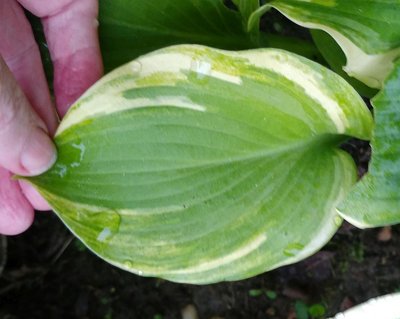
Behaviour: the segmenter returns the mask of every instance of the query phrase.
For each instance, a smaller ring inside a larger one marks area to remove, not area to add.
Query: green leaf
[[[272,8],[271,7],[270,5],[264,5],[262,6],[257,8],[257,10],[253,11],[249,17],[247,23],[247,29],[250,30],[257,28],[259,25],[261,17]]]
[[[160,1],[164,7],[172,7],[176,9],[169,12],[171,19],[165,19],[165,15],[159,14],[155,17],[152,13],[148,13],[153,19],[146,19],[141,13],[154,9],[154,3],[149,1],[128,0],[100,0],[99,33],[105,70],[107,72],[141,55],[166,46],[182,43],[198,43],[226,49],[246,49],[258,47],[272,47],[285,49],[311,59],[319,52],[313,43],[298,38],[269,34],[249,34],[240,27],[241,19],[240,14],[224,7],[221,0],[208,0],[200,2],[192,0],[184,2],[177,7],[179,1],[165,0]],[[28,16],[32,26],[36,41],[40,49],[42,60],[50,88],[52,89],[53,67],[40,19],[29,14]],[[194,18],[188,18],[184,21],[191,21],[191,24],[180,25],[172,22],[180,20],[182,16],[190,16],[194,14]]]
[[[362,304],[352,308],[342,313],[337,314],[333,319],[377,319],[375,318],[384,319],[396,319],[400,318],[400,293],[396,293],[378,297],[370,300]]]
[[[295,309],[296,317],[298,319],[307,319],[309,318],[308,313],[308,309],[307,305],[303,302],[301,301],[296,301],[295,305]]]
[[[94,252],[114,265],[144,276],[155,276],[178,282],[205,283],[246,278],[304,258],[315,252],[330,239],[342,221],[334,209],[357,178],[354,163],[348,155],[337,147],[348,135],[368,140],[373,119],[359,95],[338,75],[315,63],[285,51],[270,49],[234,52],[218,50],[200,46],[183,45],[166,48],[144,56],[108,74],[79,99],[63,120],[55,137],[59,157],[54,167],[43,175],[27,179],[41,192],[68,227]]]
[[[308,311],[311,316],[311,317],[315,318],[319,318],[324,316],[326,312],[326,311],[325,307],[321,304],[314,304],[308,308]]]
[[[277,298],[277,294],[276,292],[271,290],[267,290],[265,293],[268,298],[272,300],[275,300]]]
[[[384,88],[372,101],[374,108],[376,126],[375,127],[372,140],[372,158],[369,167],[369,171],[355,187],[340,207],[343,217],[353,224],[361,228],[368,227],[375,227],[400,223],[400,114],[399,110],[400,106],[400,60],[395,69],[386,81]]]
[[[249,290],[248,294],[250,295],[248,296],[254,297],[258,297],[262,295],[263,293],[263,289],[252,289],[250,290]]]
[[[245,31],[258,33],[259,29],[259,24],[257,23],[253,23],[249,26],[249,19],[253,12],[257,10],[260,6],[260,1],[258,0],[239,0],[235,1],[235,3],[238,8],[240,13],[241,13],[243,26]]]
[[[256,39],[245,32],[242,26],[242,19],[240,13],[229,9],[223,4],[223,0],[164,0],[156,1],[130,0],[100,0],[99,20],[100,24],[99,34],[105,69],[109,71],[141,55],[160,48],[176,44],[201,44],[224,49],[236,50],[253,48],[258,46]]]
[[[319,50],[332,69],[341,76],[347,81],[364,97],[371,98],[376,95],[378,91],[375,89],[370,88],[361,82],[354,78],[349,76],[343,69],[343,67],[346,63],[346,57],[339,45],[335,41],[329,34],[323,31],[317,30],[311,30],[311,34],[313,39]]]
[[[369,0],[366,4],[366,0],[288,0],[272,0],[264,6],[274,7],[294,22],[307,28],[323,30],[330,34],[340,46],[346,55],[347,63],[344,69],[349,75],[358,79],[373,88],[381,88],[384,80],[393,68],[393,63],[400,55],[400,0]]]
[[[292,52],[317,62],[319,60],[324,61],[320,53],[315,44],[307,40],[302,39],[290,36],[284,36],[276,34],[268,33],[261,33],[259,38],[263,40],[262,41],[263,47],[277,48]]]

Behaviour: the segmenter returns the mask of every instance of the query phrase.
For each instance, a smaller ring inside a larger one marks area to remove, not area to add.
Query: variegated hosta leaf
[[[400,319],[400,293],[395,293],[393,294],[387,295],[372,299],[360,305],[350,309],[342,313],[337,314],[333,319],[377,319],[375,318],[384,319]]]
[[[349,76],[343,69],[343,67],[346,63],[346,58],[343,52],[340,47],[330,35],[323,31],[314,29],[315,30],[311,30],[311,34],[314,41],[320,52],[329,65],[332,69],[334,71],[341,76],[355,88],[359,94],[367,98],[371,98],[377,94],[378,90],[369,87],[355,78]]]
[[[355,187],[341,206],[340,210],[345,218],[350,222],[359,227],[374,227],[400,223],[400,60],[395,69],[385,83],[384,88],[372,101],[374,108],[376,126],[373,134],[372,143],[372,158],[367,175]]]
[[[71,109],[61,124],[55,138],[59,153],[58,161],[51,170],[38,177],[29,178],[49,202],[66,225],[94,252],[114,265],[141,275],[156,276],[179,282],[204,283],[245,278],[279,266],[297,261],[313,253],[328,241],[342,221],[334,209],[356,178],[354,164],[349,156],[336,147],[345,135],[369,139],[372,119],[362,100],[348,84],[334,73],[308,60],[280,50],[266,49],[238,52],[222,51],[205,47],[185,45],[166,48],[141,57],[107,75],[90,89]]]
[[[296,23],[307,28],[324,30],[331,35],[342,48],[347,58],[347,63],[344,69],[349,75],[358,79],[373,88],[380,88],[384,80],[393,68],[393,61],[400,56],[400,0],[395,0],[271,0],[258,11],[262,12],[263,8],[274,7]]]

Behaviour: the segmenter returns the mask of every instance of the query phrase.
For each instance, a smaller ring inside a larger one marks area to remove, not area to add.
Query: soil
[[[123,319],[165,319],[182,318],[181,310],[190,305],[194,305],[200,319],[235,318],[263,318],[288,319],[301,318],[301,308],[318,303],[326,309],[326,314],[319,317],[324,318],[374,297],[400,290],[400,226],[383,229],[359,230],[345,223],[331,241],[317,254],[299,263],[272,271],[247,280],[201,286],[178,284],[152,278],[143,278],[118,269],[104,262],[83,247],[68,231],[54,214],[39,212],[33,227],[24,234],[8,238],[8,260],[0,281],[0,318],[7,319],[80,318]]]

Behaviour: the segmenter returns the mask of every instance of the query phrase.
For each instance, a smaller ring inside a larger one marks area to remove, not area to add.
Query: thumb
[[[27,99],[19,87],[7,66],[0,55],[0,165],[14,173],[22,175],[36,175],[41,173],[48,169],[55,162],[56,156],[55,148],[47,133],[47,129],[44,123],[32,109]]]

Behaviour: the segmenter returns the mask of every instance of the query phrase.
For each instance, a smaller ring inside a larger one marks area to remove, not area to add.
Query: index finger
[[[98,0],[64,0],[48,5],[48,1],[26,0],[19,0],[25,7],[34,14],[42,18],[43,25],[54,67],[54,88],[59,115],[63,116],[74,101],[89,87],[100,78],[103,71],[97,32]]]
[[[33,36],[32,30],[26,18],[22,9],[16,0],[0,1],[0,54],[4,59],[32,106],[40,117],[45,121],[50,132],[53,134],[58,124],[58,121],[55,110],[52,105],[48,88],[44,73],[38,48]]]

